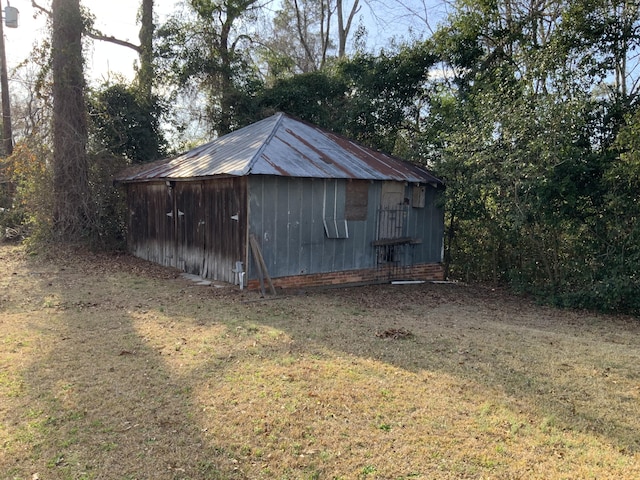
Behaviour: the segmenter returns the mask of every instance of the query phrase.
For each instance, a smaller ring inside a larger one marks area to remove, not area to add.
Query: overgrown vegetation
[[[478,478],[584,479],[601,478],[634,479],[640,477],[640,368],[637,361],[640,328],[635,318],[546,309],[499,291],[456,285],[378,286],[316,292],[267,300],[229,286],[222,288],[197,286],[172,271],[126,256],[54,250],[46,257],[27,255],[21,247],[0,246],[0,470],[3,478],[165,479],[404,478],[433,479]]]
[[[0,227],[4,233],[5,240],[26,241],[35,249],[50,245],[54,240],[51,236],[53,231],[51,203],[53,194],[51,172],[47,163],[51,153],[41,145],[30,146],[24,143],[19,143],[14,150],[13,155],[5,161],[8,176],[11,180],[12,193],[0,215]],[[113,184],[113,177],[128,165],[126,159],[109,156],[105,157],[91,156],[89,160],[89,188],[90,194],[87,207],[91,221],[82,238],[84,244],[98,250],[107,249],[122,249],[124,245],[124,235],[122,194]]]

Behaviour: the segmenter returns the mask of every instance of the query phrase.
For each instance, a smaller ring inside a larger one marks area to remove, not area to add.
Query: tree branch
[[[95,40],[103,41],[126,47],[132,49],[138,53],[142,52],[141,51],[141,46],[122,40],[116,38],[112,36],[107,36],[100,33],[96,31],[84,31],[85,35]]]
[[[117,45],[126,47],[135,50],[139,55],[141,52],[141,46],[134,44],[130,42],[118,39],[112,36],[108,36],[101,33],[97,31],[90,31],[86,30],[82,33],[95,40],[103,41],[112,43]],[[31,4],[35,9],[40,11],[49,16],[53,13],[49,10],[36,3],[36,0],[31,0]]]
[[[52,14],[52,12],[41,6],[37,4],[35,0],[31,0],[32,5],[35,9],[39,10],[49,16],[53,15]]]

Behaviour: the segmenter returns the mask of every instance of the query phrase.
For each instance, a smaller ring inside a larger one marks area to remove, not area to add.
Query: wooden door
[[[174,209],[176,258],[175,267],[186,272],[201,275],[204,252],[204,228],[202,190],[202,182],[192,181],[177,184],[176,188]]]
[[[405,192],[405,187],[403,183],[399,182],[386,182],[382,184],[381,197],[381,201],[378,219],[378,240],[385,239],[393,239],[403,237],[406,217]]]

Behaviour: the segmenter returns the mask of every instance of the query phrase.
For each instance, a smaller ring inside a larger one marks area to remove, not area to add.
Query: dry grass
[[[486,289],[447,285],[380,286],[315,292],[262,301],[254,293],[192,285],[174,272],[127,257],[58,254],[56,258],[27,257],[19,247],[0,246],[0,477],[6,479],[393,479],[640,478],[640,326],[637,319],[557,311]]]

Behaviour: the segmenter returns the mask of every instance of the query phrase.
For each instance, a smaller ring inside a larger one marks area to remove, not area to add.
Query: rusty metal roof
[[[424,168],[368,148],[335,134],[282,113],[274,115],[212,141],[173,158],[147,165],[135,172],[126,173],[119,181],[130,182],[165,180],[181,180],[222,175],[243,176],[252,174],[312,178],[334,178],[376,180],[390,180],[420,183],[443,183]]]

